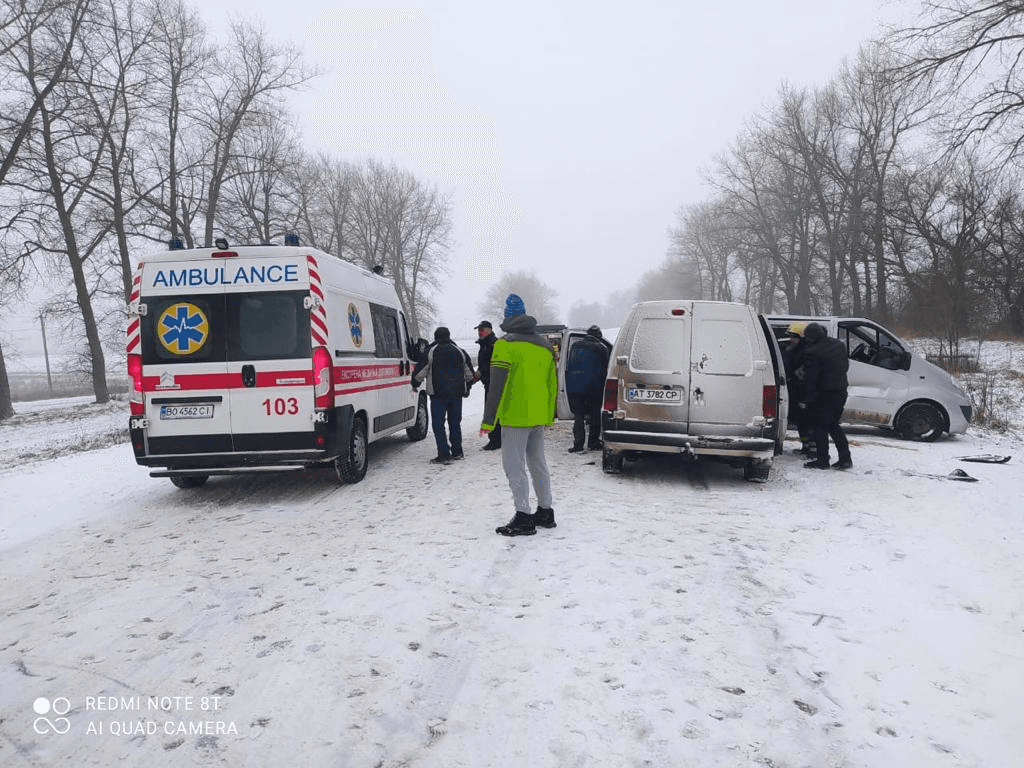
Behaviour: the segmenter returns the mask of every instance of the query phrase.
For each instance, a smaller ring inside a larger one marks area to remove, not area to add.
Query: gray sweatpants
[[[550,476],[544,453],[544,426],[528,427],[512,427],[502,425],[502,455],[503,467],[512,492],[515,510],[527,514],[533,514],[530,504],[530,484],[527,472],[528,467],[539,506],[545,508],[553,508]]]

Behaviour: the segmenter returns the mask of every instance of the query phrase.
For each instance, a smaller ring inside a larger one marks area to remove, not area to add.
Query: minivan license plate
[[[160,409],[160,419],[164,420],[187,419],[213,418],[214,404],[202,404],[200,405],[163,405]]]
[[[649,389],[632,388],[627,389],[627,402],[662,403],[679,403],[681,400],[681,392],[677,389]]]

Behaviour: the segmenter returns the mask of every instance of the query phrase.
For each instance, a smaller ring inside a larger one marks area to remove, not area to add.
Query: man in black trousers
[[[485,403],[490,383],[490,366],[494,345],[497,339],[493,331],[492,323],[483,319],[476,327],[479,337],[476,343],[479,345],[478,362],[477,370],[479,380],[483,383],[485,396]],[[492,451],[501,449],[501,423],[496,423],[494,429],[488,433],[488,441],[483,450]]]
[[[804,464],[805,468],[822,469],[847,469],[853,467],[847,438],[840,425],[840,421],[847,398],[849,361],[845,344],[837,339],[828,337],[826,329],[818,323],[810,323],[804,331],[804,342],[803,363],[805,391],[803,400],[797,406],[807,411],[814,439],[817,458]],[[838,459],[835,464],[829,465],[829,437],[836,445]]]

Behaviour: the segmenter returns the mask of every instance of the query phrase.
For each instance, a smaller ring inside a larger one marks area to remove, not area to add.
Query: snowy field
[[[94,405],[86,399],[16,404],[17,416],[0,427],[0,766],[316,766],[459,768],[505,767],[1004,768],[1021,765],[1024,752],[1024,573],[1019,554],[1024,535],[1020,349],[1008,344],[997,381],[1010,431],[978,430],[931,444],[905,442],[873,428],[851,430],[853,471],[804,471],[790,441],[766,484],[746,483],[739,469],[666,457],[636,462],[621,476],[604,476],[597,453],[568,454],[569,427],[560,423],[547,433],[558,528],[514,540],[493,533],[513,512],[498,455],[479,451],[480,387],[465,404],[466,460],[443,468],[429,464],[434,442],[390,438],[371,448],[369,475],[358,485],[339,487],[330,469],[250,478],[212,478],[204,488],[182,491],[136,466],[125,440],[126,404]],[[1007,464],[966,463],[957,457],[981,453],[1013,456]],[[944,479],[955,468],[978,478],[972,483]]]

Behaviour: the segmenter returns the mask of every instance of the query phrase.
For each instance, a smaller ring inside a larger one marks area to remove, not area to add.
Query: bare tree
[[[679,259],[687,259],[693,266],[697,283],[696,296],[715,301],[732,301],[732,283],[733,263],[738,247],[733,234],[735,227],[730,225],[728,212],[722,203],[714,201],[684,208],[677,212],[677,225],[670,232],[672,254]]]
[[[348,220],[346,239],[356,262],[368,268],[381,266],[393,280],[414,336],[420,335],[433,319],[434,308],[428,296],[430,290],[438,287],[450,246],[451,225],[449,200],[435,189],[427,188],[409,172],[400,170],[392,164],[368,161],[353,179],[351,215]]]
[[[536,319],[541,324],[556,324],[561,321],[555,300],[557,292],[538,278],[533,271],[505,271],[487,291],[484,300],[478,307],[483,317],[503,318],[506,298],[510,293],[515,293],[523,299],[527,313]]]
[[[4,4],[3,11],[6,15],[0,18],[0,87],[9,97],[4,99],[0,109],[0,140],[5,145],[0,153],[0,186],[4,182],[16,159],[22,145],[34,127],[37,114],[52,90],[64,79],[78,42],[79,33],[91,0],[25,0],[16,4]]]
[[[844,64],[835,86],[842,100],[843,108],[841,119],[856,143],[865,195],[859,221],[864,237],[861,258],[864,312],[883,321],[890,317],[888,293],[890,278],[886,248],[889,220],[886,196],[891,172],[898,171],[903,159],[903,145],[927,122],[928,90],[918,84],[898,80],[892,73],[892,56],[879,44],[870,44],[861,47],[855,62]]]
[[[888,43],[894,50],[909,51],[900,65],[893,67],[892,72],[901,79],[926,83],[937,92],[944,92],[948,97],[936,106],[942,111],[952,114],[946,146],[947,151],[955,154],[977,138],[992,138],[999,142],[1006,157],[1014,158],[1020,156],[1024,143],[1021,116],[1024,111],[1024,4],[1016,0],[924,0],[919,25],[893,32]]]
[[[261,29],[237,21],[232,27],[230,41],[217,50],[222,58],[218,67],[222,77],[208,81],[204,111],[196,113],[206,138],[203,145],[207,152],[203,165],[205,214],[203,224],[203,244],[212,244],[218,223],[222,195],[231,173],[239,142],[247,129],[262,116],[274,111],[277,97],[303,85],[314,75],[303,66],[299,52],[292,47],[272,45]]]
[[[224,190],[223,208],[235,212],[235,216],[226,219],[222,230],[232,242],[270,243],[295,229],[292,225],[299,220],[297,190],[301,152],[295,132],[280,116],[271,113],[263,115],[239,138]]]
[[[901,193],[899,208],[894,211],[915,247],[898,256],[897,265],[912,300],[906,317],[912,325],[946,338],[953,353],[958,352],[961,337],[980,319],[978,310],[986,304],[981,300],[979,274],[984,268],[991,245],[990,215],[995,206],[996,188],[994,174],[968,157],[905,175],[900,185]]]

